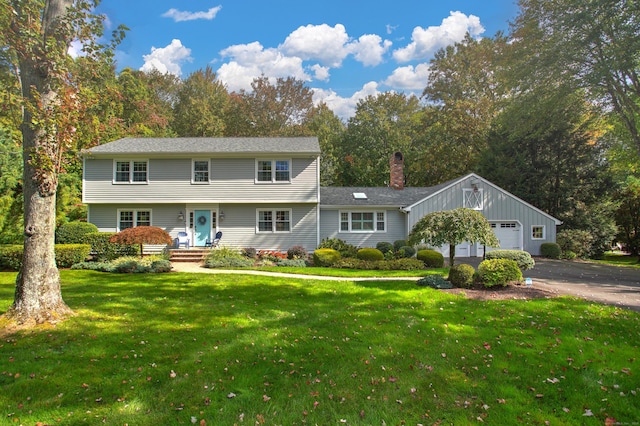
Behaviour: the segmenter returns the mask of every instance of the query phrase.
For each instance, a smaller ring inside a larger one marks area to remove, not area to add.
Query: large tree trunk
[[[60,106],[55,87],[56,60],[66,55],[69,41],[54,31],[62,16],[72,4],[74,0],[46,0],[43,16],[32,19],[42,19],[40,33],[42,49],[32,46],[18,52],[22,93],[28,107],[24,108],[22,126],[24,162],[23,188],[24,194],[24,251],[21,268],[16,280],[16,288],[14,302],[7,313],[7,317],[23,324],[50,322],[55,322],[71,314],[71,310],[62,299],[59,272],[56,266],[54,249],[55,237],[55,203],[58,179],[57,159],[60,146],[56,134],[55,113],[52,121],[46,122],[43,117]],[[51,37],[56,38],[56,44],[51,43]]]

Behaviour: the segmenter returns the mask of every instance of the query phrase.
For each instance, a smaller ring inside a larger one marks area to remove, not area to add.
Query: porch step
[[[202,249],[193,248],[189,249],[170,249],[170,262],[201,262],[204,258],[210,251],[209,249]]]

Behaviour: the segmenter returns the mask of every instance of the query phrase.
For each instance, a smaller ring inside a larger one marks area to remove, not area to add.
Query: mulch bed
[[[536,287],[528,287],[525,285],[516,285],[510,284],[505,287],[484,288],[480,286],[469,289],[458,288],[448,289],[441,289],[441,291],[453,294],[461,294],[470,299],[483,300],[525,300],[543,298],[552,298],[559,295],[555,292]]]

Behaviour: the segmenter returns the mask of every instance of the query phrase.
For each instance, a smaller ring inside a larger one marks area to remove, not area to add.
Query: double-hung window
[[[340,214],[340,232],[384,232],[386,229],[386,216],[384,211],[342,211]]]
[[[540,225],[535,225],[531,227],[532,231],[531,236],[533,240],[538,240],[545,239],[545,227]]]
[[[266,233],[291,232],[291,209],[257,209],[257,224],[256,228],[258,233]]]
[[[263,183],[287,183],[291,181],[291,160],[285,159],[258,159],[256,162],[256,182]]]
[[[192,183],[200,184],[209,183],[210,169],[210,165],[209,160],[192,160]]]
[[[151,226],[151,210],[131,210],[123,209],[118,211],[118,231],[139,226]]]
[[[114,183],[134,183],[139,184],[144,183],[148,183],[148,160],[128,160],[130,161],[114,160]]]

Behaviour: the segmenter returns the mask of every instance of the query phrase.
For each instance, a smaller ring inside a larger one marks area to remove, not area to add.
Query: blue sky
[[[437,49],[461,40],[467,31],[475,37],[491,37],[498,31],[508,32],[509,21],[515,18],[518,10],[514,0],[398,0],[387,2],[376,0],[324,0],[320,1],[282,0],[263,1],[257,0],[103,0],[96,12],[106,14],[108,32],[122,23],[131,29],[117,51],[118,67],[149,70],[154,68],[186,78],[193,71],[210,66],[230,91],[250,90],[251,80],[262,75],[272,78],[293,76],[314,90],[314,101],[324,101],[339,116],[345,119],[352,115],[357,102],[364,97],[387,91],[394,91],[420,94],[426,85],[429,61]]]

